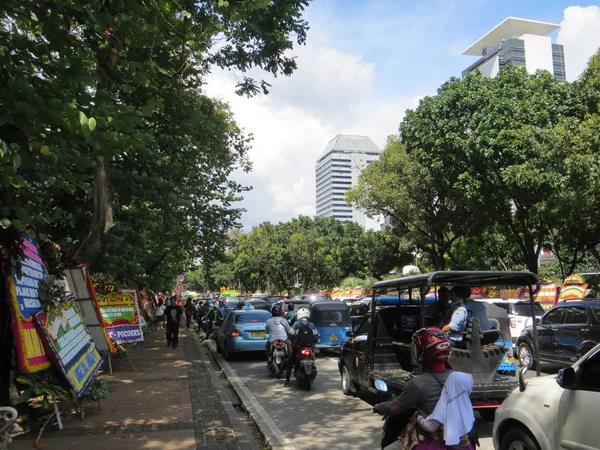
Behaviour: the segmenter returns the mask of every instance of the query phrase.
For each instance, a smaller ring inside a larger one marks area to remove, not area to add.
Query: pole
[[[538,378],[541,374],[540,368],[539,353],[539,339],[537,331],[537,327],[535,309],[535,301],[534,296],[533,285],[529,284],[530,308],[531,315],[532,319],[532,326],[534,346],[534,354],[536,369],[536,375]],[[535,286],[539,289],[539,285]]]

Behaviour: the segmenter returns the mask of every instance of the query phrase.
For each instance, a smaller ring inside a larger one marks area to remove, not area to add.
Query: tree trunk
[[[534,274],[538,274],[538,253],[536,250],[536,244],[531,231],[527,230],[523,235],[524,253],[524,258],[527,269]]]
[[[108,234],[114,225],[113,218],[112,201],[109,183],[108,168],[108,164],[103,157],[99,157],[99,162],[94,171],[93,187],[94,199],[94,213],[89,232],[79,247],[74,256],[76,261],[92,265],[101,255],[105,249],[108,241]]]

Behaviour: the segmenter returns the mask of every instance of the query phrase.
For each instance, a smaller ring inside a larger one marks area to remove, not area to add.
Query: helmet
[[[452,347],[452,343],[446,333],[436,327],[426,327],[428,328],[423,328],[414,333],[412,339],[415,344],[423,362],[428,365],[447,361],[449,357]]]
[[[273,317],[280,317],[281,315],[281,309],[279,305],[274,305],[271,310],[271,312]]]
[[[308,319],[310,316],[310,312],[307,308],[301,307],[297,312],[297,317],[296,315],[297,320]]]

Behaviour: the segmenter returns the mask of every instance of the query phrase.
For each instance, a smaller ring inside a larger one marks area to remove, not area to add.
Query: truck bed
[[[470,396],[475,408],[488,407],[497,407],[511,390],[519,383],[517,377],[496,375],[492,381],[474,383],[473,390]],[[382,379],[392,390],[397,392],[403,390],[414,375],[410,372],[397,368],[393,369],[389,368],[385,368],[373,370],[369,376],[372,385],[376,379]]]

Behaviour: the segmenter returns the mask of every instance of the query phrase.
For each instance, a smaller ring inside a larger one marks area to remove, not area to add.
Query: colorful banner
[[[558,291],[558,283],[549,283],[547,284],[541,284],[537,293],[534,297],[535,301],[539,302],[544,309],[550,309],[556,304]],[[529,290],[526,286],[523,291],[522,298],[528,300],[529,300]]]
[[[21,262],[21,277],[18,276],[16,268],[5,269],[5,277],[7,285],[9,301],[12,317],[12,325],[20,372],[25,373],[35,372],[50,367],[50,363],[38,331],[34,323],[34,315],[42,309],[38,297],[38,282],[46,276],[46,271],[36,243],[33,239],[26,234],[22,234],[22,245],[24,253],[24,258]]]
[[[47,311],[38,312],[35,316],[39,327],[45,337],[47,346],[54,361],[66,378],[68,382],[79,397],[83,396],[89,384],[102,364],[102,358],[96,347],[94,342],[83,322],[81,315],[73,301],[63,302]]]
[[[98,296],[98,302],[107,331],[110,337],[120,344],[140,342],[144,340],[141,328],[139,315],[136,303],[136,295],[134,291],[122,291],[109,294],[105,296]]]
[[[99,309],[93,284],[91,278],[89,268],[85,265],[80,265],[64,271],[68,289],[74,296],[75,303],[84,321],[85,326],[92,337],[98,350],[105,353],[114,353],[116,350],[113,346],[106,331],[102,315]]]
[[[143,311],[146,318],[151,321],[154,321],[155,317],[155,312],[153,304],[146,290],[144,289],[138,292],[138,296],[140,309]]]

